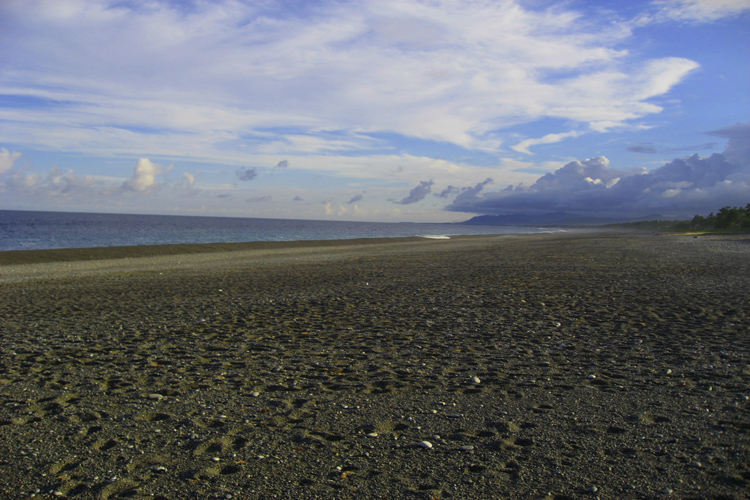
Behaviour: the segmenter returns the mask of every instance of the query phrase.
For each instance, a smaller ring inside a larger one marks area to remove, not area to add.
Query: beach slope
[[[103,249],[68,253],[0,253],[0,498],[257,499],[283,498],[390,499],[745,498],[750,485],[750,241],[741,238],[594,233],[454,238],[450,240],[404,239],[210,247]]]

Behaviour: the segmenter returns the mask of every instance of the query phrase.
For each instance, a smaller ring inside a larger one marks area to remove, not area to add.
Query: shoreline
[[[517,234],[458,235],[447,238],[434,238],[427,236],[420,236],[381,238],[363,238],[320,240],[270,241],[236,242],[226,243],[200,243],[98,247],[21,250],[0,251],[0,266],[25,264],[120,259],[147,257],[250,251],[264,251],[352,246],[362,246],[391,243],[403,243],[436,240],[440,241],[513,236],[529,236],[528,232]]]
[[[8,498],[135,499],[409,498],[424,499],[582,499],[743,498],[750,483],[750,339],[746,333],[750,317],[750,247],[745,240],[611,233],[573,233],[402,241],[256,248],[234,251],[0,266],[0,352],[0,495]]]
[[[519,240],[550,237],[576,237],[589,234],[612,235],[629,234],[615,231],[577,231],[572,232],[471,235],[457,235],[447,239],[423,237],[366,238],[326,240],[270,241],[201,244],[144,245],[133,246],[11,251],[0,252],[0,284],[46,278],[57,279],[106,273],[129,272],[152,270],[200,268],[204,270],[212,266],[244,264],[250,266],[269,266],[318,262],[345,258],[360,253],[396,253],[400,251],[432,251],[445,248],[465,249],[474,246],[489,245],[506,240]]]

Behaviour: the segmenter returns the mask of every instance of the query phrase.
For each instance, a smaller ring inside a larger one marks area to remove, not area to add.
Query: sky
[[[0,0],[0,209],[373,221],[453,222],[481,214],[534,214],[564,211],[581,215],[684,218],[750,203],[750,0],[461,0]]]

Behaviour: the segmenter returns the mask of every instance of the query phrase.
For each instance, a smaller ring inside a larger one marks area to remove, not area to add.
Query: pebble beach
[[[143,499],[743,499],[750,489],[750,236],[744,235],[663,235],[596,231],[514,236],[464,236],[445,240],[414,238],[0,252],[0,498]]]

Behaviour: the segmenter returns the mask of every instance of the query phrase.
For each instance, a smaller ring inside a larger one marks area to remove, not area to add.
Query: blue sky
[[[576,213],[634,217],[653,214],[684,217],[750,201],[750,0],[594,1],[499,0],[493,1],[397,0],[289,2],[265,0],[5,0],[0,3],[0,209],[107,212],[381,221],[460,221],[477,214],[544,213],[561,209]]]

